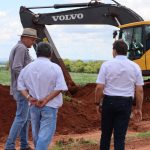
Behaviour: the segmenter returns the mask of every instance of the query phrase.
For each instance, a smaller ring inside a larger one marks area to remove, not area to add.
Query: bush
[[[69,72],[80,73],[98,73],[101,65],[103,62],[104,61],[91,61],[85,62],[81,60],[74,61],[68,60],[70,59],[66,59],[65,58],[64,63],[66,67]]]

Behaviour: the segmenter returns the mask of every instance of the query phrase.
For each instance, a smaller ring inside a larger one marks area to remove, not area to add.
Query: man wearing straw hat
[[[37,32],[35,29],[29,28],[24,28],[23,32],[21,36],[20,41],[15,45],[11,51],[10,55],[9,60],[10,69],[11,77],[10,94],[14,96],[13,97],[16,102],[17,109],[16,110],[16,114],[12,125],[5,145],[5,150],[15,150],[15,142],[17,137],[19,136],[21,141],[20,148],[22,150],[31,150],[31,149],[28,144],[28,138],[29,114],[29,109],[28,104],[27,97],[23,97],[19,91],[17,89],[17,80],[21,70],[28,64],[31,62],[31,57],[30,57],[28,48],[31,48],[32,45],[35,44],[36,39],[38,38],[37,36]]]

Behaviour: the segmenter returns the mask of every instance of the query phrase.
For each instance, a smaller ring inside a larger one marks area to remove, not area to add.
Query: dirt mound
[[[1,106],[0,111],[0,137],[5,136],[7,132],[7,134],[8,134],[10,126],[14,118],[14,116],[16,108],[15,102],[12,97],[11,95],[10,97],[9,91],[9,87],[7,86],[0,86],[0,108]]]
[[[96,112],[94,104],[94,91],[96,84],[88,84],[75,94],[72,98],[70,102],[66,101],[65,101],[63,106],[60,110],[58,114],[58,121],[57,132],[62,134],[75,133],[82,133],[88,131],[90,131],[99,127],[99,118],[97,114],[96,116]]]
[[[99,128],[100,118],[96,113],[95,107],[94,104],[94,91],[96,84],[92,83],[94,84],[87,84],[87,85],[83,87],[78,91],[70,98],[71,97],[65,99],[63,107],[60,108],[58,115],[57,130],[57,134],[62,134],[79,133],[83,133],[85,132],[94,130]],[[4,136],[8,135],[9,130],[15,115],[16,106],[15,102],[12,97],[9,93],[9,87],[0,85],[0,107],[1,105],[0,114],[0,138]],[[150,92],[149,88],[144,88],[146,94],[145,95],[145,99],[143,106],[143,117],[144,121],[149,120],[150,120],[150,107],[149,98]],[[133,125],[132,122],[131,125]]]
[[[76,133],[82,133],[86,131],[88,131],[92,129],[98,128],[99,124],[99,120],[97,115],[95,115],[95,108],[93,103],[94,89],[96,85],[94,84],[88,84],[88,85],[84,87],[78,92],[69,100],[65,100],[64,103],[63,107],[61,107],[59,111],[58,116],[57,133],[61,134]],[[1,105],[0,114],[0,137],[1,137],[8,134],[11,125],[15,115],[16,106],[15,101],[14,101],[12,96],[10,96],[9,91],[9,87],[0,85],[0,107]]]

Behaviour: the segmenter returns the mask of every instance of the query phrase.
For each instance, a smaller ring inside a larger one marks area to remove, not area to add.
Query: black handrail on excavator
[[[129,23],[134,22],[143,21],[143,18],[136,13],[130,9],[124,6],[123,6],[114,0],[112,1],[116,4],[108,4],[102,3],[98,1],[92,1],[88,3],[63,4],[56,4],[52,6],[34,7],[27,7],[27,8],[23,6],[20,7],[20,16],[21,22],[24,28],[27,27],[34,28],[37,30],[38,36],[42,39],[36,42],[39,42],[46,39],[53,47],[53,52],[52,61],[60,65],[63,71],[67,84],[69,88],[73,86],[75,86],[75,84],[72,80],[54,44],[49,33],[48,32],[46,28],[46,25],[55,25],[59,24],[59,25],[63,24],[67,25],[68,24],[105,24],[114,26],[118,27],[120,25]],[[80,8],[72,9],[58,12],[50,13],[40,13],[36,14],[29,9],[51,8],[68,8],[70,7],[82,7]]]
[[[88,3],[80,3],[66,4],[55,4],[51,6],[43,6],[31,7],[27,7],[27,9],[35,9],[50,8],[56,8],[54,9],[64,8],[79,7],[86,7],[95,6],[101,4],[102,4],[102,3],[96,0],[92,0]],[[111,1],[114,1],[116,4],[121,5],[119,3],[114,0]]]

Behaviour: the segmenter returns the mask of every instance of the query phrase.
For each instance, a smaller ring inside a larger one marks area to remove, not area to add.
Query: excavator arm
[[[130,9],[126,7],[119,4],[106,4],[102,3],[98,2],[100,3],[83,3],[76,5],[78,4],[71,4],[57,5],[57,4],[53,6],[55,9],[62,8],[74,7],[83,7],[78,9],[73,9],[65,11],[62,11],[54,13],[35,14],[32,12],[28,10],[32,9],[49,8],[53,7],[51,6],[43,7],[31,7],[27,8],[23,7],[20,8],[20,12],[21,20],[22,24],[28,26],[28,25],[32,26],[37,25],[49,25],[68,24],[105,24],[114,26],[118,27],[120,25],[127,24],[133,22],[143,21],[143,20],[140,16]],[[29,21],[29,15],[31,20],[30,19],[30,24]]]
[[[35,7],[25,7],[21,6],[20,9],[20,16],[21,22],[24,28],[31,27],[29,28],[34,28],[37,30],[38,36],[41,39],[36,42],[44,41],[48,41],[53,47],[53,53],[52,58],[51,60],[61,66],[61,67],[63,71],[66,82],[69,88],[69,89],[74,86],[75,86],[75,84],[72,80],[57,50],[51,38],[51,37],[46,28],[46,25],[56,25],[67,24],[65,25],[74,24],[104,24],[111,25],[117,27],[121,25],[133,22],[143,21],[143,20],[140,16],[130,9],[117,3],[113,4],[106,4],[99,2],[95,1],[95,2],[86,3],[66,4],[57,4],[53,6]],[[44,8],[53,8],[57,9],[62,8],[69,8],[69,10],[60,11],[52,13],[38,13],[38,14],[31,11],[31,9],[41,9]],[[79,7],[77,8],[72,8],[74,7]]]

